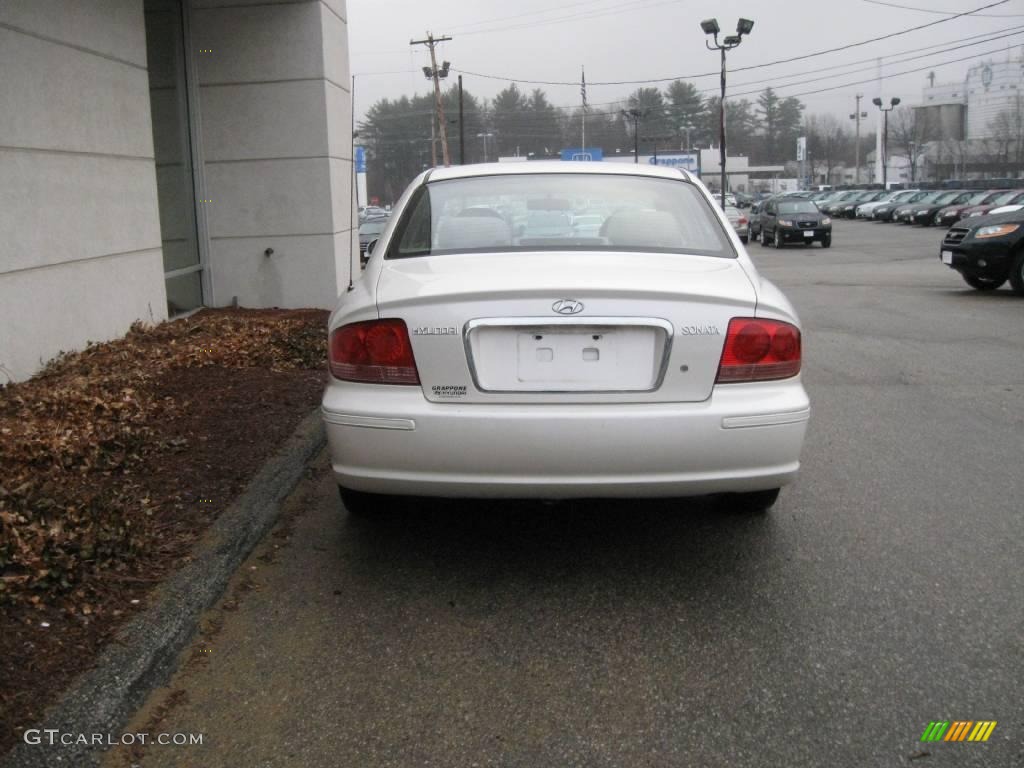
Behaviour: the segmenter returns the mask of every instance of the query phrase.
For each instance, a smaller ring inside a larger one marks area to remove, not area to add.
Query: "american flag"
[[[585,73],[581,66],[581,88],[582,106],[584,110],[588,110],[588,106],[586,90]]]

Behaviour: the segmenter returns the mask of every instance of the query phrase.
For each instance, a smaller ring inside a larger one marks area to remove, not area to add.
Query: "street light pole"
[[[883,114],[883,130],[882,153],[883,185],[883,189],[887,189],[888,141],[888,131],[887,129],[888,115],[902,100],[898,97],[891,97],[889,107],[883,107],[883,100],[879,97],[874,97],[873,102],[880,110]]]
[[[489,162],[488,153],[488,139],[495,135],[491,132],[484,132],[476,134],[478,138],[482,138],[483,143],[484,163]]]
[[[721,57],[720,80],[720,113],[719,117],[720,145],[720,164],[721,176],[720,180],[721,194],[721,203],[723,210],[725,206],[725,198],[727,182],[726,162],[727,164],[725,109],[726,83],[726,47],[720,47]]]
[[[706,47],[710,50],[719,50],[721,55],[720,83],[721,85],[719,125],[720,132],[721,204],[725,208],[725,200],[727,180],[726,159],[727,154],[726,145],[725,110],[726,80],[726,51],[736,47],[742,42],[743,36],[751,32],[754,24],[753,20],[739,18],[736,29],[736,35],[727,36],[719,43],[718,36],[721,30],[716,19],[712,18],[701,22],[701,27],[705,34],[712,36],[714,41],[713,45],[706,40]]]

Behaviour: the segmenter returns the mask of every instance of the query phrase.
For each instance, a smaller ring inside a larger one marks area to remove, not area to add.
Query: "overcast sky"
[[[863,0],[475,0],[347,0],[352,71],[356,76],[357,119],[378,99],[426,92],[429,86],[420,69],[430,61],[425,47],[410,48],[408,41],[425,37],[427,31],[454,38],[438,48],[440,57],[464,72],[464,89],[487,99],[515,80],[521,88],[544,87],[554,105],[578,106],[580,98],[578,81],[581,65],[585,65],[589,100],[592,107],[621,98],[642,84],[600,86],[598,82],[682,77],[717,94],[719,55],[706,50],[699,21],[714,16],[728,35],[741,15],[755,20],[754,32],[727,56],[730,71],[863,41],[949,17],[934,11],[960,12],[979,8],[995,0],[890,0],[896,4],[929,10],[917,11],[890,7]],[[760,90],[770,84],[781,95],[797,95],[807,106],[807,113],[832,113],[845,119],[854,111],[854,95],[863,92],[862,110],[876,111],[870,100],[877,95],[901,97],[905,104],[918,102],[929,72],[934,71],[937,83],[961,80],[976,60],[1021,56],[1024,44],[1024,0],[1011,0],[974,16],[951,19],[922,30],[796,62],[730,73],[727,95]],[[574,81],[574,85],[530,85],[527,80]],[[882,57],[884,82],[878,86],[876,57]],[[487,80],[467,72],[498,76]],[[839,85],[839,89],[806,94]],[[712,76],[686,77],[712,71]]]

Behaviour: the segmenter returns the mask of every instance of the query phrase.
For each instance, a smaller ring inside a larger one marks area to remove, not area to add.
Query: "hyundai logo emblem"
[[[561,299],[552,304],[552,310],[556,313],[564,315],[572,315],[580,313],[584,308],[583,302],[572,299]]]

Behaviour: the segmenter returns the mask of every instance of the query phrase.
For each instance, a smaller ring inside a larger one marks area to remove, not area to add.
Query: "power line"
[[[939,55],[954,51],[1024,34],[1024,24],[1015,31],[978,41],[955,46],[949,48],[900,59],[886,61],[884,66],[890,66]],[[874,67],[856,69],[841,73],[826,75],[794,83],[782,83],[772,87],[783,88],[815,82],[840,76],[854,74]],[[770,82],[774,82],[778,79],[785,80],[800,75],[790,75],[777,78],[769,78],[741,83],[737,83],[734,87],[738,88]],[[713,93],[718,91],[714,88],[697,89],[702,93]],[[837,67],[821,68],[821,70],[843,68],[851,65],[843,65]],[[942,66],[949,62],[942,62],[931,66]],[[980,57],[986,54],[973,54]]]
[[[460,33],[460,36],[483,34],[506,31],[515,31],[574,21],[580,21],[642,10],[665,5],[678,4],[678,0],[631,0],[630,2],[618,3],[614,8],[596,9],[555,18],[478,30],[474,30]]]
[[[730,71],[735,72],[744,71],[800,61],[819,56],[859,47],[925,29],[1007,3],[1010,0],[996,0],[996,1],[972,10],[880,36],[832,48],[784,59],[736,68]],[[719,75],[718,71],[703,73],[637,80],[607,81],[592,81],[590,85],[633,85],[691,79]],[[477,77],[537,85],[577,85],[576,81],[533,80],[513,77],[492,75],[454,68],[460,73]]]
[[[454,32],[473,27],[528,17],[532,16],[536,16],[563,11],[569,8],[576,7],[583,5],[593,5],[608,2],[608,0],[582,0],[579,2],[575,2],[560,6],[537,11],[533,11],[507,16],[467,23],[459,25],[450,25],[449,27]]]
[[[1008,28],[1005,34],[990,36],[986,33],[962,39],[972,41],[950,46],[951,41],[904,51],[893,56],[916,53],[945,46],[949,46],[931,52],[887,62],[887,66],[894,65],[945,54],[953,51],[993,42],[999,40],[1024,34],[1024,25]],[[823,80],[870,70],[874,66],[867,68],[850,69],[849,71],[786,83],[778,83],[779,79],[786,79],[803,76],[798,74],[745,82],[736,84],[736,89],[767,82],[776,83],[774,87],[780,89],[798,87]],[[382,115],[374,118],[374,122],[401,120],[413,117],[430,115],[435,110],[415,110],[396,115]],[[975,58],[981,58],[992,53],[990,52],[973,54],[962,58],[931,65],[906,72],[894,73],[886,76],[897,76]],[[842,69],[876,61],[873,59],[865,59],[822,68],[816,71]],[[627,96],[613,101],[590,103],[591,108],[612,106],[617,107],[625,102]],[[590,115],[594,117],[605,117],[617,115],[617,109],[605,111],[591,109]],[[523,114],[519,120],[525,124],[545,120],[542,116]],[[579,109],[579,104],[567,105],[550,104],[551,107],[564,112]],[[759,90],[733,93],[734,97],[757,94],[763,91]],[[706,93],[717,92],[714,88],[697,89],[698,93]],[[873,78],[856,83],[872,82],[877,78]],[[996,49],[997,54],[1004,49]],[[835,90],[835,87],[823,90]],[[671,108],[670,103],[665,106]]]
[[[864,2],[876,5],[889,7],[898,9],[907,10],[940,15],[952,15],[956,12],[938,10],[904,5],[888,2],[884,2],[881,0],[861,0]],[[1024,17],[1024,14],[979,14],[976,16],[991,18],[1009,18]]]
[[[886,66],[904,63],[911,61],[945,54],[953,51],[989,43],[998,40],[1016,36],[1024,32],[1024,24],[1007,29],[1005,34],[992,36],[987,33],[962,38],[962,42],[958,45],[950,45],[956,41],[950,41],[906,50],[890,56],[894,57],[930,51],[921,55],[887,61]],[[869,63],[872,67],[853,69],[848,71],[791,83],[782,83],[772,87],[782,88],[798,86],[831,78],[874,69],[875,58],[870,58],[819,68],[815,71],[825,71],[843,69]],[[776,83],[780,80],[804,77],[803,72],[738,83],[733,87],[740,88],[765,83]],[[616,105],[626,101],[624,97],[610,102],[591,102],[590,107],[598,107]],[[557,110],[578,110],[579,104],[571,105],[551,105]],[[698,93],[717,93],[717,88],[697,89]],[[941,62],[931,66],[941,66],[948,62]],[[986,54],[973,54],[980,57]],[[573,83],[577,88],[579,83]]]
[[[792,97],[812,95],[868,83],[877,82],[877,77],[845,83],[841,85],[793,94],[783,94]],[[944,64],[960,62],[1005,52],[1005,47],[984,52],[946,61]],[[905,75],[932,69],[935,65],[930,65],[922,67],[886,74],[887,78]],[[758,90],[735,94],[734,97],[757,94],[762,91]],[[784,87],[794,87],[799,84],[792,84]]]
[[[954,40],[906,50],[890,55],[885,63],[886,66],[941,54],[1014,36],[1024,30],[1024,25],[1018,25],[1004,29],[1005,34],[993,36],[988,32],[973,35]],[[816,68],[815,72],[824,72],[844,69],[862,64],[871,64],[873,69],[878,57],[869,58]],[[771,83],[795,77],[803,77],[804,73],[794,73],[738,83],[734,87],[739,88],[762,83]],[[416,73],[416,69],[381,72],[356,73],[360,76]],[[614,101],[589,103],[591,107],[607,106],[620,103],[622,99]],[[924,51],[932,51],[920,56],[893,60],[893,57],[919,53]],[[576,109],[580,105],[551,105],[558,109]],[[717,92],[717,88],[697,89],[702,93]],[[852,74],[858,70],[852,70],[843,74]],[[571,84],[578,87],[578,81]],[[712,74],[717,77],[720,73],[716,72]],[[777,87],[785,87],[785,83]]]

